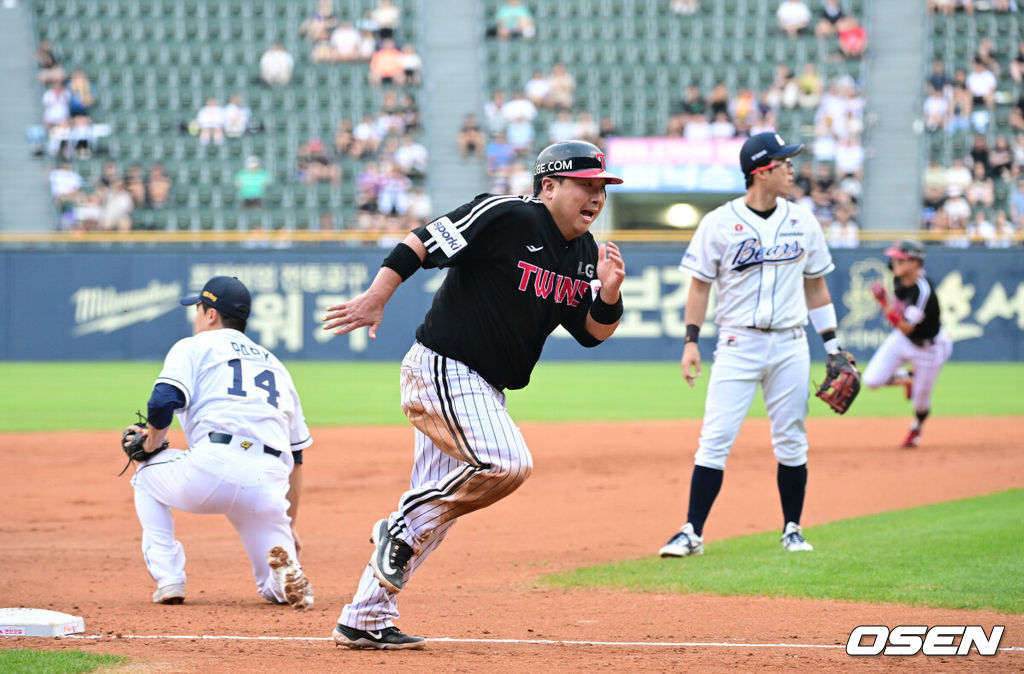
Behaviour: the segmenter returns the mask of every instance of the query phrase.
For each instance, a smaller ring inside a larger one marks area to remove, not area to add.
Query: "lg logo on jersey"
[[[996,655],[1005,627],[1001,625],[995,625],[987,636],[982,626],[948,625],[937,625],[930,628],[924,625],[903,625],[894,627],[891,631],[884,625],[863,625],[855,628],[850,634],[846,648],[847,654],[854,656],[873,656],[881,654],[891,656],[913,656],[920,652],[927,656],[967,656],[973,646],[980,655]],[[957,637],[961,637],[958,644],[953,643]]]

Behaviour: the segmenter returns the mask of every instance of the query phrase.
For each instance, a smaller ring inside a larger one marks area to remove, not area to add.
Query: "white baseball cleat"
[[[813,551],[813,546],[806,541],[802,535],[800,526],[793,522],[788,522],[785,527],[781,540],[783,548],[788,551]]]
[[[703,555],[703,541],[702,537],[695,534],[692,524],[688,522],[659,550],[659,555],[663,558],[673,558],[689,556]]]
[[[311,607],[314,603],[313,589],[297,561],[292,560],[287,551],[281,546],[276,546],[267,552],[267,562],[273,574],[275,581],[289,604],[297,611]]]
[[[185,599],[185,583],[175,583],[166,585],[158,589],[154,594],[152,599],[153,603],[169,605],[182,604]]]

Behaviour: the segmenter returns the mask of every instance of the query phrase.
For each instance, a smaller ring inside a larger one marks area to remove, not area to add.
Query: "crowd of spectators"
[[[943,58],[933,59],[924,83],[925,92],[921,122],[931,145],[931,157],[923,174],[921,220],[922,229],[942,235],[948,246],[967,246],[973,243],[994,247],[1011,246],[1024,226],[1024,57],[1024,41],[1019,42],[1016,54],[998,54],[991,36],[981,35],[968,61],[958,65],[950,76]],[[941,2],[934,0],[929,4],[931,11],[950,16],[959,11],[971,14],[977,11],[1016,12],[1015,2],[987,3],[984,8],[971,2]],[[1012,99],[1009,88],[1015,89],[1018,98],[1007,115],[999,115],[999,106]],[[946,140],[954,150],[948,164],[940,159]]]
[[[132,214],[136,209],[159,208],[166,206],[172,183],[164,173],[160,164],[152,164],[149,182],[142,175],[142,166],[135,166],[127,173],[122,174],[112,162],[108,162],[98,180],[88,182],[73,168],[72,161],[90,159],[98,149],[97,142],[110,135],[109,125],[94,122],[91,114],[96,101],[92,84],[84,70],[75,67],[69,75],[56,49],[48,40],[39,42],[35,56],[38,80],[45,89],[41,100],[43,111],[41,124],[30,128],[28,134],[35,155],[52,159],[55,165],[49,172],[50,193],[58,213],[58,228],[67,231],[113,230],[126,231],[132,229]]]
[[[377,5],[359,17],[340,17],[335,13],[332,0],[318,0],[317,10],[300,24],[299,33],[310,46],[311,61],[317,64],[364,61],[369,62],[368,81],[374,85],[419,86],[423,63],[413,44],[400,42],[401,9],[391,0],[378,0]]]
[[[300,23],[300,34],[310,46],[313,63],[365,62],[367,80],[377,93],[380,102],[376,113],[338,119],[332,139],[310,138],[298,148],[295,178],[311,187],[323,182],[338,187],[346,173],[345,164],[353,171],[356,213],[353,228],[385,231],[380,244],[401,240],[405,231],[431,218],[431,205],[423,187],[430,163],[426,148],[419,140],[422,129],[421,113],[415,98],[415,92],[422,82],[423,63],[413,44],[402,39],[402,12],[392,0],[378,0],[375,6],[359,17],[338,16],[330,0],[318,0],[317,11]],[[321,228],[334,228],[333,217],[321,217]]]
[[[89,183],[73,169],[69,160],[61,159],[49,174],[51,195],[60,215],[59,229],[70,232],[105,231],[130,231],[133,226],[133,216],[140,211],[166,208],[169,204],[173,183],[160,162],[153,162],[146,171],[141,164],[133,164],[123,173],[115,161],[105,161],[99,178]]]
[[[29,130],[29,140],[37,157],[45,155],[55,159],[88,159],[96,148],[97,142],[110,134],[109,125],[94,123],[90,112],[95,102],[92,85],[83,69],[75,69],[68,75],[53,47],[48,41],[41,41],[37,49],[36,56],[38,81],[45,89],[41,100],[43,111],[41,123]]]
[[[846,75],[832,79],[826,89],[814,63],[807,63],[796,78],[787,64],[778,64],[772,83],[760,93],[744,87],[734,92],[724,83],[715,84],[706,94],[695,83],[687,86],[669,118],[665,135],[697,140],[717,138],[734,138],[777,129],[781,109],[813,111],[814,138],[808,143],[808,150],[796,160],[799,168],[792,198],[811,209],[825,228],[831,242],[838,246],[856,245],[865,153],[862,144],[864,100],[855,81]]]
[[[483,160],[488,180],[488,191],[493,193],[532,194],[532,175],[528,168],[538,147],[563,140],[579,138],[603,147],[605,140],[616,132],[611,118],[603,118],[598,123],[590,111],[577,107],[575,102],[576,80],[564,63],[555,62],[548,71],[537,68],[522,88],[511,92],[496,90],[484,105],[481,120],[474,114],[466,115],[457,133],[457,145],[462,158],[472,157]]]
[[[248,156],[231,176],[235,198],[224,197],[243,211],[265,210],[275,182],[291,181],[322,194],[316,187],[324,183],[333,194],[339,191],[349,169],[356,188],[356,222],[347,226],[402,232],[431,217],[431,205],[423,185],[429,169],[428,151],[418,139],[422,131],[421,113],[415,99],[416,88],[421,84],[423,62],[410,42],[402,43],[401,12],[392,0],[377,0],[375,7],[359,18],[336,15],[332,0],[317,0],[316,11],[301,23],[299,34],[309,43],[313,64],[360,60],[380,102],[374,114],[339,119],[333,136],[305,138],[296,149],[294,167],[285,178],[281,172],[268,170],[260,156]],[[40,82],[45,86],[43,130],[50,140],[39,140],[41,152],[49,152],[60,161],[50,174],[51,192],[60,213],[60,228],[68,230],[132,229],[132,219],[144,210],[167,208],[172,195],[172,182],[159,162],[147,167],[135,164],[122,174],[114,161],[106,162],[100,180],[87,181],[74,168],[73,160],[87,159],[92,146],[80,141],[77,118],[86,116],[94,93],[83,71],[75,70],[69,78],[50,44],[42,42],[36,55]],[[220,146],[247,134],[264,131],[260,120],[254,120],[243,90],[232,94],[227,102],[208,96],[191,119],[182,123],[182,129],[194,136],[200,146]],[[289,86],[298,65],[281,43],[273,42],[259,60],[260,84],[273,88]],[[323,228],[334,228],[334,215],[326,212],[320,219]],[[63,136],[50,131],[66,127]],[[341,201],[332,197],[332,208]]]

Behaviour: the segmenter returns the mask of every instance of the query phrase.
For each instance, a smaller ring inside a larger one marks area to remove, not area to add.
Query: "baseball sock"
[[[777,482],[785,523],[792,522],[799,524],[802,513],[807,481],[807,468],[806,463],[799,466],[786,466],[779,463],[777,473]]]
[[[920,411],[915,411],[915,420],[912,424],[912,430],[920,430],[923,423],[930,413],[930,410],[926,410],[922,412]]]
[[[688,516],[688,522],[693,526],[695,534],[702,536],[703,526],[708,516],[713,503],[719,493],[724,477],[724,471],[697,465],[694,469],[691,482]]]

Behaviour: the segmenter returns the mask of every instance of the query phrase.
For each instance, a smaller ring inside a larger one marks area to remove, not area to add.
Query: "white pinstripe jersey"
[[[722,326],[782,329],[803,326],[807,321],[807,310],[803,284],[804,279],[819,278],[835,269],[820,223],[808,209],[778,197],[776,210],[765,220],[745,206],[744,197],[739,197],[706,214],[700,223],[680,264],[682,270],[701,280],[714,284],[717,295],[716,323]]]
[[[231,329],[216,329],[202,332],[180,340],[170,349],[156,382],[171,384],[185,394],[185,408],[176,410],[190,448],[212,432],[223,432],[257,440],[275,449],[296,451],[312,445],[312,441],[292,379],[282,363],[270,352],[254,342],[241,332]]]

